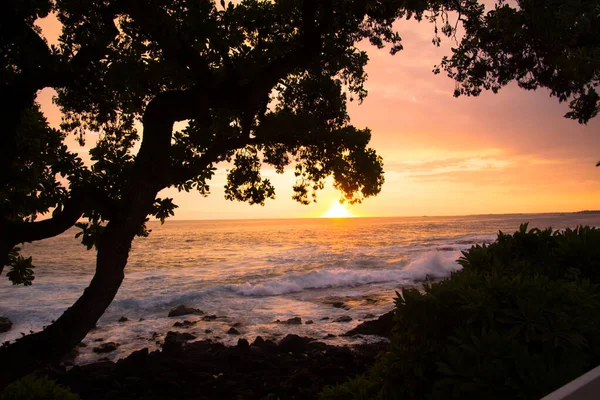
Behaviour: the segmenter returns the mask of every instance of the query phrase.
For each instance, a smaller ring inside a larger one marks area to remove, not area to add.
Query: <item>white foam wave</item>
[[[324,269],[301,274],[294,274],[263,282],[235,285],[231,287],[236,293],[246,296],[273,296],[299,292],[309,289],[320,289],[340,287],[351,287],[374,283],[393,282],[399,285],[405,285],[421,281],[428,277],[435,278],[443,278],[448,276],[453,272],[461,268],[455,261],[460,255],[459,251],[445,252],[431,251],[421,254],[404,268],[391,270],[387,269],[383,270],[367,269],[356,270],[342,269]]]
[[[409,263],[403,271],[406,275],[407,279],[417,282],[425,279],[428,277],[439,279],[447,277],[453,272],[457,271],[462,268],[456,261],[461,255],[461,251],[431,251],[422,253],[415,259]]]

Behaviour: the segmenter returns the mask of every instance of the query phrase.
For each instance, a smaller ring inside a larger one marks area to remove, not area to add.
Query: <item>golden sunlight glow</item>
[[[333,201],[330,207],[322,216],[322,218],[351,218],[356,217],[349,211],[348,211],[345,204],[341,204],[337,201]]]

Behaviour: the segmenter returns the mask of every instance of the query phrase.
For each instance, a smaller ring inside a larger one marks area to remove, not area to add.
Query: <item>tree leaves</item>
[[[18,246],[10,250],[8,262],[9,270],[7,273],[7,278],[11,281],[13,285],[19,285],[30,286],[35,278],[33,270],[36,267],[32,265],[32,257],[24,258],[19,254],[21,249]]]
[[[584,124],[597,115],[600,109],[600,97],[596,90],[600,82],[600,66],[598,62],[600,55],[600,15],[597,10],[600,5],[598,1],[563,0],[540,1],[520,1],[518,9],[502,2],[486,14],[472,14],[462,19],[466,33],[451,57],[442,59],[441,67],[459,84],[455,95],[478,96],[483,89],[497,91],[511,81],[516,81],[521,87],[531,91],[541,87],[548,88],[551,95],[561,102],[568,101],[571,111],[564,116]],[[436,67],[436,72],[440,72],[440,67]]]

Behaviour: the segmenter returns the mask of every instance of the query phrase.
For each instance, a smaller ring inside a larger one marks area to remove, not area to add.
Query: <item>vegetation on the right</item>
[[[425,284],[422,290],[406,289],[397,295],[395,312],[396,326],[389,350],[381,355],[369,373],[322,392],[320,400],[349,399],[539,399],[600,364],[600,229],[585,227],[560,231],[531,229],[524,223],[513,235],[500,232],[494,244],[470,247],[458,261],[464,268],[443,281]]]

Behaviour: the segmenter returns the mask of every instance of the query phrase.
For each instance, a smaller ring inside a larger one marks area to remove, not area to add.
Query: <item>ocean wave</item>
[[[421,254],[402,269],[386,269],[382,270],[368,269],[325,269],[298,274],[283,276],[269,281],[236,285],[232,285],[231,289],[236,293],[246,296],[273,296],[299,292],[310,289],[322,289],[340,287],[350,287],[376,283],[393,282],[403,285],[424,281],[427,277],[436,278],[445,278],[455,271],[459,270],[460,266],[455,261],[460,255],[459,251],[449,252],[430,251]]]

